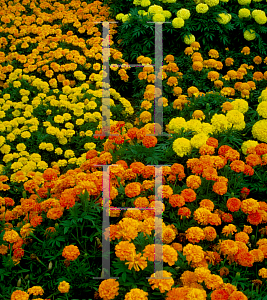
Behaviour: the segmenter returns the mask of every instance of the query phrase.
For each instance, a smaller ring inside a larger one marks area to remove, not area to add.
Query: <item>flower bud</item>
[[[255,238],[255,235],[252,235],[251,237],[251,241],[254,242]]]
[[[19,278],[19,280],[17,282],[17,287],[20,287],[21,285],[21,278]]]
[[[23,191],[22,194],[23,198],[26,199],[27,198],[26,191]]]
[[[51,270],[53,265],[51,261],[50,261],[48,266],[48,270]]]
[[[240,278],[240,272],[237,272],[235,278]]]
[[[27,274],[24,279],[27,280],[29,278],[29,274]]]
[[[57,223],[55,223],[55,229],[58,230],[59,228],[59,224]]]
[[[234,197],[234,192],[231,192],[231,197]]]

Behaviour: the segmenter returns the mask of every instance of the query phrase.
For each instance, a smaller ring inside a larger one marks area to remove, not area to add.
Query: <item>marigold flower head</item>
[[[17,290],[13,292],[11,296],[11,300],[28,300],[30,295],[29,294],[25,292],[20,290]]]
[[[132,198],[136,196],[140,195],[141,191],[141,184],[138,182],[131,182],[133,183],[129,183],[125,188],[125,193],[127,197]]]
[[[191,227],[187,229],[185,233],[186,233],[186,237],[189,242],[193,244],[198,243],[202,240],[206,239],[205,238],[205,235],[203,230],[201,228],[197,227]]]
[[[235,255],[238,251],[238,247],[235,241],[229,240],[225,240],[221,242],[220,247],[221,251],[223,255]]]
[[[207,288],[210,289],[214,290],[220,288],[220,287],[223,283],[223,279],[218,275],[212,274],[210,274],[204,281]]]
[[[183,207],[181,206],[185,205],[185,200],[183,196],[176,194],[174,194],[170,196],[169,199],[169,203],[170,203],[172,207]]]
[[[211,211],[206,208],[202,207],[199,208],[194,211],[194,218],[199,224],[204,225],[208,225],[209,221],[209,218],[211,214]]]
[[[60,282],[60,283],[58,287],[58,290],[62,293],[67,293],[69,292],[70,284],[68,282],[64,281]]]
[[[214,241],[212,240],[216,239],[217,235],[217,233],[214,227],[210,226],[208,226],[203,229],[205,235],[205,239],[209,241]]]
[[[264,260],[264,256],[263,252],[259,249],[254,249],[249,252],[249,253],[253,255],[254,259],[254,262],[262,262]]]
[[[230,224],[225,226],[224,227],[222,230],[222,234],[224,234],[226,236],[230,235],[231,233],[233,236],[234,232],[237,232],[236,226],[232,224]]]
[[[228,300],[229,298],[229,294],[226,290],[220,289],[216,290],[214,290],[211,294],[211,300]]]
[[[185,202],[192,202],[196,200],[196,193],[190,188],[182,190],[181,195],[185,200]]]
[[[117,279],[107,279],[103,281],[102,280],[101,285],[100,283],[98,291],[99,291],[99,296],[105,300],[111,300],[115,298],[119,293],[118,294],[119,287],[119,283],[115,280]]]
[[[143,300],[148,300],[147,295],[148,297],[148,293],[138,288],[133,288],[135,289],[131,289],[130,292],[128,292],[125,296],[125,300],[136,300],[134,299]]]
[[[223,195],[227,192],[227,184],[223,182],[215,182],[213,185],[213,190],[216,194]]]
[[[77,259],[77,258],[80,254],[80,252],[77,246],[73,245],[68,245],[70,246],[65,246],[64,250],[63,248],[62,256],[67,259],[73,261]]]
[[[258,201],[252,198],[248,198],[248,199],[243,200],[241,204],[241,209],[244,213],[249,214],[256,213],[259,208],[259,204]]]
[[[208,209],[209,211],[213,211],[214,207],[214,203],[210,200],[208,199],[204,199],[200,201],[199,205],[200,207]]]
[[[17,242],[20,237],[18,233],[15,230],[11,229],[13,230],[5,231],[4,237],[3,235],[3,240],[9,242],[9,243],[13,243]]]
[[[228,209],[232,212],[235,212],[239,210],[241,206],[241,202],[238,198],[232,197],[233,198],[229,198],[227,201],[226,205]]]
[[[184,215],[187,219],[188,218],[191,216],[191,210],[189,208],[185,207],[181,207],[180,209],[179,207],[178,214],[178,215],[182,216],[180,218],[182,219]]]
[[[243,232],[238,232],[240,233],[236,233],[235,236],[235,241],[245,242],[243,243],[247,244],[249,240],[249,237],[247,233]]]
[[[149,284],[153,286],[150,287],[154,290],[155,288],[159,288],[160,292],[163,293],[166,291],[172,290],[171,289],[172,285],[173,287],[174,282],[173,278],[168,279],[164,279],[164,278],[171,277],[172,275],[171,273],[164,270],[162,271],[157,271],[157,272],[152,274],[150,277],[155,277],[155,279],[148,279]]]
[[[187,177],[186,182],[187,187],[193,189],[198,189],[200,187],[201,183],[201,178],[199,176],[193,175],[191,175]]]
[[[189,262],[197,263],[201,262],[204,258],[204,252],[201,246],[190,244],[192,243],[188,243],[183,249],[183,255],[185,255],[188,262],[191,263]]]
[[[134,244],[128,241],[120,241],[115,247],[115,253],[118,258],[120,258],[121,261],[125,261],[126,260],[130,257],[132,253],[136,253],[136,248]]]
[[[254,212],[256,213],[252,213],[247,216],[247,221],[252,225],[256,225],[256,226],[260,224],[261,222],[262,224],[262,216],[259,211]]]

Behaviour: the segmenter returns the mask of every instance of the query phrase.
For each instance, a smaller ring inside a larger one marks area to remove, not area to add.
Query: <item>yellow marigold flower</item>
[[[42,287],[40,286],[32,286],[34,287],[30,288],[27,290],[28,294],[39,295],[43,295],[44,293],[44,291]]]
[[[207,278],[208,278],[209,275],[211,275],[211,271],[208,269],[204,267],[198,267],[196,268],[195,268],[194,272],[196,276],[198,282],[201,283]]]
[[[13,243],[17,242],[20,236],[19,235],[15,230],[12,229],[8,231],[5,231],[5,233],[3,237],[3,240],[9,242],[9,243]]]
[[[209,221],[209,218],[211,214],[211,211],[206,208],[202,207],[199,208],[194,211],[194,218],[199,224],[204,225],[208,225]]]
[[[262,277],[263,278],[267,278],[267,269],[266,268],[262,268],[258,271],[258,275]]]
[[[183,249],[183,255],[185,255],[188,262],[188,263],[192,262],[193,263],[200,263],[204,258],[204,252],[201,246],[190,244],[192,243],[188,243]]]
[[[17,290],[13,292],[11,296],[11,300],[18,300],[16,299],[23,300],[28,300],[30,295],[29,294],[25,292],[20,290]]]

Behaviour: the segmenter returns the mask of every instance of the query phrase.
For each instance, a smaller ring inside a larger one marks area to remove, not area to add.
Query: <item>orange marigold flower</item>
[[[129,183],[125,188],[125,193],[127,197],[132,198],[136,196],[140,195],[141,191],[141,184],[138,182],[131,182],[133,183]]]
[[[254,259],[254,262],[262,262],[264,260],[264,256],[263,252],[259,249],[254,249],[248,252],[253,255]]]
[[[214,290],[211,294],[211,300],[227,300],[229,299],[229,295],[227,291],[222,289],[217,289],[219,290]]]
[[[80,254],[80,252],[77,246],[73,245],[68,245],[70,246],[65,246],[62,253],[62,256],[67,259],[71,261],[73,261],[77,259],[77,258]]]
[[[199,176],[193,175],[189,175],[191,176],[188,176],[186,180],[186,184],[188,187],[189,188],[194,189],[198,189],[200,187],[201,183],[201,178]]]
[[[264,78],[264,76],[262,72],[254,72],[253,75],[253,80],[260,81]]]
[[[237,256],[237,260],[240,265],[246,267],[252,267],[254,262],[254,256],[250,253],[245,251],[241,251]]]
[[[181,207],[180,209],[179,207],[178,214],[178,215],[182,216],[180,218],[182,219],[184,215],[187,219],[188,218],[191,216],[191,212],[189,208],[185,207]]]
[[[215,168],[211,167],[208,167],[204,169],[202,174],[203,178],[206,178],[206,180],[216,180],[217,176],[218,176],[217,171]]]
[[[235,241],[229,240],[225,240],[221,242],[220,247],[221,251],[223,255],[235,255],[238,251],[238,247]]]
[[[214,207],[214,203],[210,200],[208,199],[204,199],[200,201],[199,205],[200,207],[208,209],[209,211],[213,211]]]
[[[236,233],[235,236],[235,241],[245,242],[243,243],[247,244],[249,240],[249,236],[244,232],[238,232],[240,233]]]
[[[254,169],[250,166],[246,164],[245,163],[245,168],[243,173],[246,175],[252,176],[254,173]]]
[[[214,227],[208,226],[204,228],[205,239],[209,241],[214,241],[212,240],[216,239],[217,235],[217,233]]]
[[[238,173],[243,172],[244,172],[245,168],[245,164],[244,162],[239,160],[237,160],[233,161],[230,165],[230,168],[234,171]]]
[[[221,146],[218,150],[218,155],[226,156],[225,155],[225,154],[228,150],[233,149],[231,147],[227,145],[225,145]]]
[[[172,243],[171,246],[177,251],[182,252],[183,247],[182,244],[178,243]]]
[[[135,207],[139,207],[143,208],[148,207],[149,203],[148,199],[145,197],[139,197],[135,199],[134,204]]]
[[[229,213],[223,213],[221,218],[223,218],[221,219],[225,222],[231,223],[233,220],[233,216]]]
[[[229,149],[225,154],[225,158],[231,161],[239,160],[240,156],[240,153],[237,151],[233,149]]]
[[[236,226],[232,224],[231,224],[224,226],[224,228],[222,230],[222,234],[224,234],[226,236],[231,235],[229,234],[233,235],[235,231],[236,233],[237,231]]]
[[[143,163],[139,162],[135,162],[130,165],[130,170],[131,168],[133,172],[137,174],[142,174],[145,168],[145,165]]]
[[[252,213],[247,216],[247,221],[252,225],[256,225],[256,226],[260,224],[262,221],[262,215],[257,211],[254,213]]]
[[[197,283],[197,278],[195,274],[193,273],[195,272],[189,271],[184,271],[180,278],[180,279],[182,282],[183,286],[193,287],[193,285]]]
[[[190,188],[182,190],[181,195],[185,200],[185,202],[192,202],[196,200],[196,193]]]
[[[229,198],[227,201],[226,205],[228,209],[232,212],[235,212],[239,210],[241,206],[241,202],[238,198],[232,197],[233,198]]]
[[[117,279],[105,279],[107,280],[103,280],[99,286],[98,290],[99,292],[99,296],[104,299],[107,300],[111,300],[115,298],[115,296],[119,295],[118,290],[119,292],[119,283],[115,280]]]
[[[189,262],[197,263],[201,262],[204,258],[204,254],[205,254],[201,246],[190,244],[192,243],[188,243],[183,249],[183,255],[185,255],[188,262],[191,263]]]
[[[169,199],[169,203],[170,203],[172,207],[183,207],[181,206],[185,205],[185,200],[183,196],[176,194],[174,194],[170,196]]]
[[[199,224],[204,225],[208,225],[209,221],[209,218],[211,214],[211,211],[206,208],[202,207],[199,208],[194,211],[194,218]]]
[[[178,85],[178,81],[176,77],[172,76],[168,78],[167,84],[170,86],[177,86]]]
[[[217,225],[215,226],[221,225],[221,219],[219,215],[215,213],[212,213],[209,217],[209,224],[212,225]]]
[[[199,153],[202,155],[211,155],[215,153],[215,148],[211,146],[205,144],[201,146],[199,150]]]
[[[223,284],[223,279],[218,275],[212,274],[210,275],[204,280],[205,284],[208,289],[213,289],[211,290],[219,289],[222,284]]]
[[[115,253],[118,258],[120,258],[121,261],[125,261],[126,260],[130,257],[132,253],[136,253],[136,248],[134,244],[128,241],[120,241],[115,247]]]
[[[253,167],[261,164],[262,162],[262,161],[259,155],[255,154],[249,154],[246,158],[246,162],[249,166]]]
[[[258,144],[255,148],[256,154],[261,156],[262,155],[267,154],[267,144],[265,143],[262,143]]]
[[[59,219],[63,214],[64,207],[63,209],[63,207],[61,208],[56,207],[54,208],[50,208],[47,213],[47,218],[55,220]]]
[[[223,195],[227,192],[227,184],[226,184],[223,182],[215,182],[213,186],[213,190],[216,194]]]
[[[205,239],[205,235],[203,230],[201,228],[197,227],[190,227],[185,231],[187,240],[191,243],[193,244],[201,242],[199,241]]]
[[[248,198],[248,199],[243,200],[241,204],[241,209],[244,213],[249,214],[256,213],[259,208],[259,204],[258,201],[252,198]]]
[[[157,271],[157,272],[152,274],[150,277],[155,277],[155,279],[148,279],[149,284],[153,286],[150,287],[154,290],[155,288],[159,288],[160,292],[163,293],[166,291],[169,291],[174,284],[174,281],[172,277],[171,278],[172,274],[171,273],[164,270],[162,271]],[[166,277],[170,277],[170,279],[165,279],[163,278],[168,278]]]
[[[154,136],[146,136],[142,141],[143,145],[147,148],[155,147],[155,146],[157,143],[157,138]]]
[[[173,193],[173,189],[168,185],[162,185],[158,188],[157,192],[160,196],[160,198],[162,194],[162,198],[169,198]]]
[[[233,65],[234,59],[230,58],[226,58],[225,60],[225,64],[226,66],[230,66]]]

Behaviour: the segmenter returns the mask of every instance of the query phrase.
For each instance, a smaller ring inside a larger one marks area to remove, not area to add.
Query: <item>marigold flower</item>
[[[204,252],[201,246],[190,244],[192,243],[188,243],[183,249],[183,255],[185,255],[188,262],[191,263],[189,262],[197,263],[201,262],[204,258]]]
[[[267,278],[267,269],[265,268],[261,268],[258,273],[258,275],[262,277],[263,278]]]
[[[212,213],[209,217],[209,224],[212,225],[217,225],[215,226],[221,225],[221,220],[220,216],[216,213]]]
[[[232,224],[231,224],[224,226],[224,228],[222,230],[222,234],[225,234],[223,235],[228,236],[230,234],[232,234],[233,236],[234,232],[237,232],[236,226]]]
[[[215,182],[213,186],[213,190],[216,194],[223,195],[227,192],[227,184],[226,184],[223,182]]]
[[[163,279],[166,277],[171,277],[172,275],[171,273],[164,270],[162,271],[158,271],[150,276],[151,277],[160,278],[158,279],[148,279],[149,284],[153,286],[150,287],[154,290],[155,288],[159,288],[161,293],[164,293],[165,291],[169,291],[174,283],[174,282],[173,278],[167,279]]]
[[[147,262],[145,257],[141,257],[142,253],[137,254],[134,252],[133,252],[127,257],[128,262],[124,263],[127,265],[128,263],[128,269],[131,270],[133,266],[136,272],[140,271],[140,267],[143,271],[147,266]]]
[[[236,233],[235,236],[235,241],[245,242],[243,243],[247,244],[249,240],[249,235],[248,237],[247,233],[243,232],[238,232],[240,233]]]
[[[5,233],[3,237],[3,240],[9,242],[9,243],[13,243],[17,242],[20,236],[19,235],[15,230],[12,229],[8,231],[5,231]]]
[[[136,196],[140,195],[141,191],[141,184],[138,182],[131,182],[133,183],[129,183],[125,188],[125,193],[127,197],[132,198]]]
[[[252,167],[254,167],[261,164],[262,162],[262,161],[259,155],[255,154],[249,154],[246,158],[246,164]]]
[[[244,213],[249,214],[256,213],[259,208],[259,204],[258,201],[252,198],[248,198],[250,199],[246,199],[242,201],[241,205],[241,209]]]
[[[140,289],[136,288],[132,289],[126,294],[124,299],[127,300],[136,300],[134,299],[143,300],[148,300],[147,295],[148,297],[148,293]]]
[[[185,200],[185,202],[192,202],[196,200],[196,193],[190,188],[186,189],[185,189],[181,191],[181,195]]]
[[[29,294],[25,292],[20,290],[17,290],[13,292],[11,296],[11,300],[28,300],[30,295]]]
[[[67,259],[73,261],[77,259],[77,258],[80,254],[80,252],[77,246],[73,245],[68,245],[70,246],[65,246],[62,253],[62,256]]]
[[[262,224],[262,215],[257,211],[254,213],[250,213],[247,217],[247,221],[252,225],[256,225],[256,226],[260,224],[261,222]]]
[[[264,260],[264,256],[263,252],[259,249],[254,249],[249,252],[249,253],[253,255],[254,259],[254,262],[262,262]]]
[[[115,298],[115,296],[119,295],[118,291],[119,289],[119,283],[115,280],[117,279],[107,279],[103,281],[102,281],[98,288],[99,294],[99,296],[105,300],[111,300]]]
[[[225,240],[221,242],[220,247],[221,251],[223,255],[235,255],[238,251],[238,247],[235,241],[229,240]]]
[[[241,202],[238,198],[232,197],[233,198],[229,198],[227,201],[226,205],[228,209],[232,212],[235,212],[239,210],[241,206]]]
[[[188,176],[186,180],[186,184],[188,187],[189,188],[194,189],[198,189],[200,187],[201,183],[201,178],[199,176],[193,175],[189,175],[191,176]]]
[[[221,219],[225,222],[231,223],[233,220],[233,216],[229,213],[223,213],[221,218],[223,218]]]
[[[214,241],[212,240],[216,239],[217,235],[217,233],[214,227],[208,226],[204,228],[205,239],[209,241]]]
[[[178,214],[178,215],[182,216],[180,218],[182,219],[184,215],[187,219],[188,218],[191,216],[191,212],[189,208],[185,207],[181,207],[180,209],[179,207]]]
[[[68,282],[64,281],[60,282],[60,283],[58,287],[58,290],[62,293],[67,293],[69,292],[70,284]]]
[[[230,168],[234,171],[238,173],[243,172],[244,172],[245,168],[245,164],[244,162],[239,160],[237,160],[233,161],[230,165]]]
[[[209,218],[211,214],[211,211],[206,208],[202,207],[199,208],[194,211],[194,218],[199,224],[204,225],[208,225],[209,221]]]
[[[185,200],[183,196],[175,194],[174,194],[170,196],[169,199],[169,203],[170,203],[172,207],[183,207],[181,206],[185,205]]]
[[[214,290],[211,294],[211,300],[228,300],[229,298],[229,294],[226,290],[220,289],[216,290]]]
[[[210,289],[214,290],[220,288],[220,287],[223,283],[223,279],[218,275],[212,274],[210,274],[204,281],[207,288]]]
[[[115,253],[118,258],[122,261],[128,260],[132,254],[132,253],[136,253],[136,248],[134,244],[129,242],[130,241],[120,241],[115,247]]]
[[[186,237],[189,242],[193,244],[201,242],[199,241],[205,239],[205,235],[203,230],[201,228],[197,227],[191,227],[187,229],[185,233],[186,233]]]

